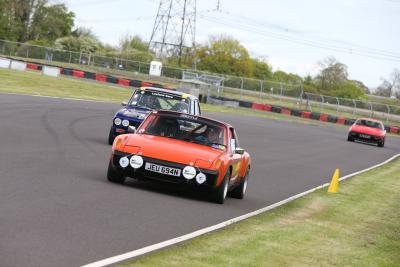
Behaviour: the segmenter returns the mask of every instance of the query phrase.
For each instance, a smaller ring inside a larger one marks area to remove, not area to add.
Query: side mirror
[[[245,151],[243,148],[242,148],[239,147],[235,149],[235,153],[238,154],[243,155]]]
[[[136,133],[136,127],[132,126],[128,126],[128,131],[127,129],[128,133]]]
[[[127,102],[124,101],[120,104],[123,106],[127,106]]]

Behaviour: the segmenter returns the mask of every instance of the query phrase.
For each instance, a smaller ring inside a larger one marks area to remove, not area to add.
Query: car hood
[[[147,115],[151,110],[145,108],[133,107],[124,107],[117,111],[116,116],[125,117],[130,118],[143,119],[145,115]]]
[[[143,156],[188,165],[191,163],[200,168],[210,168],[212,164],[221,154],[225,153],[225,151],[202,145],[174,139],[170,138],[140,134],[132,134],[125,144],[126,151],[131,150],[129,147],[138,147],[137,152]]]
[[[380,136],[384,134],[384,130],[379,129],[365,126],[358,125],[354,125],[351,127],[351,131],[359,133],[367,134],[371,135]]]

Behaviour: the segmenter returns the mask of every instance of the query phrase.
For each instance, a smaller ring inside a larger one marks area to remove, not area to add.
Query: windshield
[[[222,150],[226,150],[226,136],[225,127],[219,124],[210,122],[210,121],[192,116],[184,117],[185,116],[162,115],[158,114],[151,117],[149,122],[146,125],[144,129],[141,129],[140,133],[165,137],[181,140],[207,146]]]
[[[374,128],[383,130],[384,129],[382,124],[378,122],[367,120],[357,120],[356,125],[364,126]]]
[[[128,104],[131,106],[137,106],[146,108],[154,110],[159,110],[161,109],[175,111],[185,113],[189,113],[189,103],[188,99],[185,99],[178,95],[169,94],[167,93],[148,90],[137,90],[133,96]]]

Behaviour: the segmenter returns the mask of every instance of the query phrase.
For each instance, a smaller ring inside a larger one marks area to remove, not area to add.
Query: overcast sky
[[[370,87],[379,86],[381,77],[388,77],[395,67],[400,69],[400,0],[274,0],[220,0],[220,12],[215,11],[218,0],[197,0],[196,42],[205,42],[210,35],[227,34],[237,39],[248,49],[252,56],[266,59],[274,68],[298,74],[302,76],[309,74],[313,75],[318,71],[317,62],[328,56],[333,56],[348,66],[350,79],[360,80]],[[102,41],[116,46],[123,35],[139,35],[149,41],[160,0],[55,0],[51,2],[65,2],[70,10],[76,14],[76,26],[84,26],[91,29]]]

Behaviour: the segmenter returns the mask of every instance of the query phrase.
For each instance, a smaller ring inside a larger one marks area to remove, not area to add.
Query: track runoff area
[[[7,94],[1,94],[0,101],[1,126],[0,135],[0,175],[0,214],[3,214],[0,224],[1,247],[0,252],[0,266],[77,266],[92,263],[88,266],[102,266],[114,263],[217,229],[275,207],[327,184],[334,170],[339,167],[344,179],[354,173],[386,161],[400,152],[400,139],[389,135],[384,148],[347,142],[347,128],[325,125],[308,125],[218,113],[206,115],[231,123],[236,127],[242,146],[252,154],[252,172],[246,196],[243,200],[228,198],[224,205],[211,204],[202,194],[189,193],[185,190],[158,184],[132,181],[122,186],[111,184],[106,181],[106,169],[111,147],[107,144],[107,136],[113,114],[120,107],[115,104]]]

